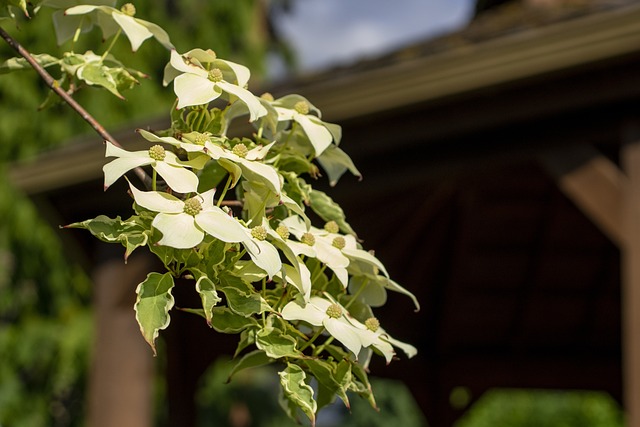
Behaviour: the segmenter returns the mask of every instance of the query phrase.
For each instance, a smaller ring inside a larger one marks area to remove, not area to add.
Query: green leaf
[[[341,231],[347,234],[355,235],[355,232],[347,222],[344,212],[340,206],[324,192],[317,190],[311,190],[310,195],[310,205],[313,211],[321,217],[325,222],[334,221],[339,225]]]
[[[356,167],[350,157],[342,150],[334,145],[330,145],[318,158],[318,161],[326,172],[331,186],[335,186],[342,175],[348,170],[354,175],[360,179],[362,179],[362,175]]]
[[[356,363],[351,363],[351,370],[354,375],[351,379],[350,389],[366,399],[370,403],[371,407],[377,410],[378,409],[368,377],[364,367]]]
[[[232,361],[233,364],[227,380],[227,383],[231,381],[233,376],[237,373],[245,369],[268,365],[274,362],[275,360],[268,356],[264,351],[259,350],[255,350],[246,354],[242,358]]]
[[[198,192],[202,193],[213,188],[217,188],[227,174],[227,170],[223,167],[216,161],[210,161],[205,165],[204,169],[200,172],[199,177],[199,181]]]
[[[28,70],[32,69],[31,65],[22,57],[15,57],[7,60],[0,64],[0,74],[4,74],[15,71]],[[48,54],[32,54],[33,58],[35,59],[38,64],[45,68],[60,63],[60,59],[52,56]]]
[[[317,410],[317,404],[313,396],[313,389],[305,382],[306,375],[303,369],[297,365],[288,363],[287,368],[283,371],[279,372],[280,380],[284,395],[289,402],[300,408],[311,421],[312,426],[315,426],[315,414]]]
[[[259,331],[256,336],[256,345],[259,349],[264,351],[269,357],[276,359],[284,357],[298,358],[302,357],[302,353],[296,349],[296,340],[279,329],[271,326],[268,326]]]
[[[237,183],[240,179],[242,175],[242,170],[240,166],[233,162],[227,159],[223,158],[219,158],[217,161],[219,165],[227,171],[232,179],[230,187],[231,188],[235,187]]]
[[[245,293],[242,290],[232,286],[220,286],[220,290],[225,294],[229,308],[236,314],[246,317],[272,310],[268,303],[264,300],[260,294],[256,292],[250,293]]]
[[[145,339],[153,349],[154,355],[156,354],[155,341],[161,329],[165,329],[170,323],[169,311],[173,306],[175,301],[171,293],[174,283],[172,276],[168,273],[163,274],[155,273],[150,273],[144,281],[138,285],[136,292],[138,296],[134,308],[136,313],[136,317],[142,333]]]
[[[80,228],[88,230],[92,234],[100,240],[109,243],[120,243],[126,248],[125,255],[125,261],[137,247],[146,245],[148,241],[148,235],[145,229],[136,220],[135,216],[126,221],[122,221],[119,216],[114,219],[101,215],[95,218],[67,225],[63,228]]]
[[[341,370],[337,374],[338,366],[334,361],[333,363],[318,359],[308,359],[304,361],[306,365],[317,380],[322,385],[333,395],[337,395],[344,403],[347,408],[351,407],[349,401],[347,394],[348,382],[345,383],[344,379],[348,376],[344,368],[345,365],[340,365],[342,366]],[[346,364],[349,373],[350,375],[350,368],[348,362]]]
[[[90,85],[95,85],[103,87],[116,96],[121,99],[125,98],[119,93],[117,83],[113,76],[109,71],[109,68],[101,63],[93,62],[88,63],[79,67],[76,74],[78,78]]]
[[[211,327],[213,312],[212,313],[213,307],[217,305],[221,300],[217,293],[213,281],[205,274],[199,270],[195,269],[189,269],[196,279],[196,289],[199,294],[201,299],[205,317],[208,325]]]
[[[253,326],[257,327],[258,323],[255,319],[242,316],[235,313],[226,307],[214,307],[212,310],[212,316],[211,327],[218,332],[230,334],[235,334]]]

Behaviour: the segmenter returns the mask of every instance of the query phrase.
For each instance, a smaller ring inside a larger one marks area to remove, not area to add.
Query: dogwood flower
[[[363,338],[359,336],[363,334],[363,331],[353,326],[346,317],[347,310],[339,304],[330,300],[317,296],[312,296],[306,305],[302,305],[296,300],[290,302],[282,309],[281,314],[285,320],[302,320],[314,326],[321,326],[325,328],[329,334],[340,342],[357,357],[362,347]]]
[[[251,122],[268,113],[258,98],[245,88],[251,75],[249,69],[239,64],[217,58],[216,54],[210,50],[194,49],[180,56],[175,50],[171,50],[171,58],[165,69],[163,82],[165,86],[174,80],[174,91],[178,98],[178,110],[187,106],[207,104],[221,96],[223,92],[236,97],[242,101],[248,108]]]
[[[240,242],[247,240],[245,229],[241,224],[218,207],[213,204],[214,189],[208,191],[183,201],[167,193],[151,191],[141,191],[130,184],[131,191],[137,204],[145,208],[158,213],[151,224],[163,234],[158,244],[180,249],[191,248],[201,243],[206,233],[222,241],[231,243]]]
[[[267,239],[269,235],[269,226],[267,221],[265,220],[262,225],[255,226],[249,229],[244,229],[247,239],[243,241],[244,246],[255,264],[266,272],[270,278],[271,278],[281,270],[282,266],[278,251]]]
[[[417,349],[409,344],[402,342],[391,337],[385,330],[381,328],[378,319],[371,317],[367,319],[363,323],[350,316],[346,318],[354,327],[361,331],[359,335],[363,347],[368,348],[372,347],[376,349],[385,357],[387,364],[390,363],[395,353],[393,346],[397,347],[403,350],[409,359],[417,354]]]
[[[298,216],[291,216],[281,221],[299,241],[288,240],[287,245],[298,255],[302,254],[307,256],[316,258],[328,266],[336,275],[345,288],[348,283],[348,273],[346,268],[349,264],[349,260],[338,247],[334,246],[330,240],[324,238],[325,231],[312,226],[307,229],[305,222]]]
[[[118,157],[103,166],[104,178],[104,187],[107,188],[128,171],[134,168],[142,166],[151,165],[164,180],[170,188],[179,193],[188,193],[196,191],[198,184],[198,179],[196,175],[185,168],[190,163],[180,161],[174,153],[166,150],[160,145],[154,145],[149,150],[130,152],[120,148],[107,141],[106,144],[106,157]]]
[[[115,34],[120,29],[126,34],[130,41],[132,49],[135,52],[145,40],[152,37],[156,38],[165,48],[170,49],[174,48],[167,33],[160,27],[153,23],[133,17],[135,14],[135,8],[131,3],[127,3],[119,9],[104,5],[80,5],[65,9],[64,16],[90,15],[92,21],[101,27],[104,40]],[[58,28],[64,26],[59,24],[56,28],[58,32],[58,40],[63,39],[67,37],[68,30],[61,34]],[[71,27],[67,22],[64,27]]]
[[[272,104],[278,114],[278,121],[292,121],[300,125],[313,147],[316,156],[320,156],[331,144],[334,138],[337,142],[340,138],[340,130],[339,126],[324,122],[320,118],[320,111],[316,108],[303,97],[299,95],[288,95],[273,102]]]

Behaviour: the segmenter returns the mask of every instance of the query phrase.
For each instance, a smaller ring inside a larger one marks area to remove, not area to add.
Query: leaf
[[[196,289],[199,294],[201,299],[205,317],[208,325],[211,327],[213,312],[212,313],[213,307],[217,305],[221,300],[217,293],[213,281],[204,273],[197,269],[189,269],[196,279]]]
[[[226,307],[214,307],[212,310],[212,316],[211,327],[218,332],[230,334],[235,334],[253,326],[258,326],[258,322],[254,319],[250,317],[248,318],[235,313]]]
[[[231,178],[231,183],[229,188],[235,187],[237,183],[240,179],[242,175],[242,170],[240,166],[233,162],[227,159],[221,157],[221,158],[217,159],[218,164],[228,172]]]
[[[100,63],[90,62],[80,67],[79,67],[76,74],[78,78],[90,85],[97,85],[103,87],[116,96],[121,99],[125,98],[119,93],[116,81],[113,76],[109,71],[108,67]]]
[[[312,426],[315,426],[315,414],[317,410],[317,404],[313,396],[313,389],[305,382],[306,375],[303,369],[297,365],[288,363],[287,368],[283,371],[279,372],[280,380],[284,395],[288,401],[300,408],[311,421]]]
[[[342,175],[348,170],[354,175],[360,179],[363,179],[361,174],[354,164],[351,158],[342,150],[334,145],[330,145],[318,158],[318,161],[328,175],[330,185],[335,186]]]
[[[368,376],[364,368],[360,365],[356,363],[351,363],[351,370],[354,375],[351,380],[351,384],[350,389],[357,393],[362,397],[366,398],[370,404],[372,408],[378,410],[374,395],[369,381]]]
[[[341,231],[347,234],[355,235],[355,232],[347,222],[344,212],[340,206],[324,192],[317,190],[311,190],[309,195],[310,197],[310,205],[313,211],[321,217],[325,222],[334,221],[337,223]]]
[[[142,333],[145,339],[151,346],[155,356],[156,354],[155,341],[161,329],[165,329],[170,323],[169,311],[174,305],[174,299],[171,293],[174,283],[172,276],[168,273],[163,274],[155,273],[150,273],[144,281],[138,285],[136,292],[138,296],[134,308],[136,313],[136,317]]]
[[[230,372],[226,382],[229,383],[234,375],[239,372],[245,369],[257,367],[267,365],[273,363],[274,359],[270,358],[264,351],[260,350],[255,350],[248,353],[243,356],[243,357],[232,362],[233,363],[232,368]]]
[[[31,65],[23,58],[19,57],[15,57],[7,60],[0,64],[0,74],[4,74],[15,71],[28,70],[32,69]],[[60,63],[60,59],[59,59],[48,54],[32,54],[33,58],[35,59],[38,64],[45,68]]]
[[[125,255],[125,261],[137,247],[146,245],[148,241],[148,235],[142,225],[135,221],[136,217],[133,217],[126,221],[122,221],[119,216],[114,219],[101,215],[95,218],[67,225],[63,228],[79,228],[86,229],[92,234],[100,240],[109,243],[120,243],[126,248]]]
[[[273,311],[269,305],[262,297],[259,293],[246,293],[239,289],[231,286],[221,286],[220,290],[225,294],[229,308],[235,313],[242,316],[247,317],[251,316],[255,314],[260,314],[266,311]]]
[[[302,357],[302,353],[296,349],[296,340],[290,336],[285,334],[282,330],[272,327],[265,327],[258,332],[256,336],[256,346],[270,357],[276,359],[285,357],[298,358]]]
[[[347,375],[343,367],[338,374],[336,373],[337,369],[337,364],[318,359],[307,359],[305,363],[318,382],[330,391],[333,395],[337,395],[344,403],[347,408],[351,407],[349,401],[346,391],[347,392],[348,383],[344,385],[344,379]]]

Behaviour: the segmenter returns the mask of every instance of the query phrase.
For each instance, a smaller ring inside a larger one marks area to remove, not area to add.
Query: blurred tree
[[[58,237],[27,198],[11,186],[7,177],[8,163],[29,158],[44,150],[58,146],[71,137],[92,132],[85,122],[61,104],[37,111],[46,96],[46,88],[32,71],[0,77],[0,239],[0,426],[81,426],[92,322],[89,307],[90,286],[88,278],[78,265],[67,259]],[[214,49],[220,56],[249,65],[253,70],[264,71],[265,59],[270,52],[287,57],[288,49],[270,28],[268,4],[265,0],[137,0],[135,4],[139,15],[159,24],[170,33],[178,51],[197,46]],[[113,129],[166,112],[173,103],[172,91],[161,90],[162,72],[169,55],[162,47],[147,42],[134,56],[125,42],[116,47],[116,54],[131,57],[131,66],[147,73],[152,81],[144,81],[122,101],[102,91],[86,90],[78,93],[77,100],[104,125]],[[19,28],[7,26],[6,30],[34,53],[57,51],[49,9],[43,9],[34,19],[22,22]],[[5,44],[0,49],[0,62],[14,56],[14,52]],[[99,31],[91,36],[99,41]]]
[[[497,389],[486,392],[467,412],[456,424],[456,427],[485,427],[498,426],[521,427],[622,427],[624,423],[620,407],[609,395],[593,391],[561,391]]]

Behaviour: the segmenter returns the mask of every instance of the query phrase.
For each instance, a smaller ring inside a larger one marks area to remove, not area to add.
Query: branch
[[[0,26],[0,35],[6,42],[10,46],[22,57],[25,59],[38,74],[50,89],[53,91],[85,120],[100,136],[103,140],[111,142],[115,146],[122,148],[122,146],[99,122],[62,88],[56,80],[35,60],[31,54]],[[140,167],[136,167],[134,171],[141,181],[149,188],[151,179],[145,171]]]

